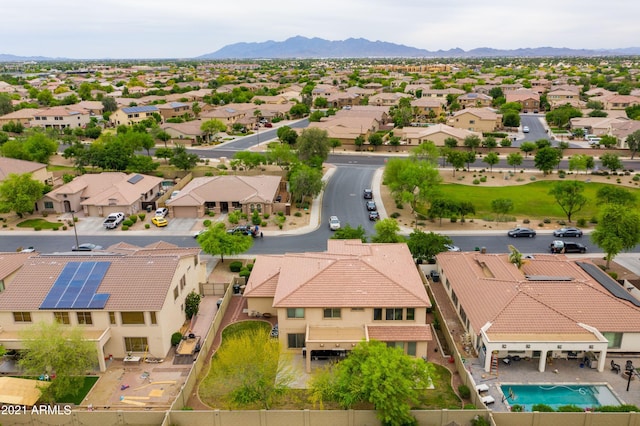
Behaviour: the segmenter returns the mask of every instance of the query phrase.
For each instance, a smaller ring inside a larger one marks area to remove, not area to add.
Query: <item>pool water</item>
[[[524,407],[525,411],[531,411],[531,406],[537,404],[545,404],[550,406],[555,409],[561,406],[568,405],[574,405],[585,409],[607,405],[621,405],[621,401],[615,396],[608,386],[604,385],[570,384],[566,385],[562,384],[535,384],[529,385],[507,384],[501,385],[501,389],[506,400],[504,401],[511,405],[517,404]]]

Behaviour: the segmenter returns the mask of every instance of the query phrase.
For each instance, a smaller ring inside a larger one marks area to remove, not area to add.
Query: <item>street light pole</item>
[[[630,385],[630,384],[632,377],[635,372],[635,369],[633,365],[631,360],[627,360],[626,363],[625,370],[628,376],[628,382],[626,390],[628,393]]]
[[[76,212],[72,211],[71,212],[73,225],[74,235],[75,235],[76,249],[80,248],[79,247],[79,244],[76,226],[76,223],[74,213]]]

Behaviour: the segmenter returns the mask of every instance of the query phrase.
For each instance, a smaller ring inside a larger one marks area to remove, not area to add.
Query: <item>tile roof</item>
[[[0,157],[0,180],[2,180],[10,174],[17,174],[30,173],[41,169],[46,168],[46,164],[4,157]]]
[[[537,255],[532,259],[527,259],[521,270],[509,263],[507,254],[483,254],[475,252],[458,253],[448,252],[437,255],[437,260],[444,276],[450,284],[466,314],[474,330],[478,331],[489,322],[493,323],[488,332],[503,333],[541,333],[560,332],[568,334],[583,332],[577,324],[586,324],[604,332],[629,332],[640,330],[640,309],[629,302],[615,297],[570,259],[565,256]],[[536,276],[545,277],[537,281]]]
[[[2,280],[13,273],[17,270],[21,268],[24,263],[29,257],[39,255],[35,252],[0,252],[0,280]]]
[[[172,284],[180,259],[185,256],[198,256],[199,248],[181,248],[163,243],[158,245],[159,249],[140,247],[136,250],[134,246],[124,244],[112,246],[130,250],[129,254],[119,254],[115,249],[113,254],[101,253],[99,257],[89,254],[80,253],[74,254],[54,254],[30,256],[15,278],[0,295],[0,310],[9,311],[37,311],[54,283],[68,262],[98,261],[111,263],[96,292],[110,294],[104,310],[110,311],[160,311]]]
[[[186,206],[201,205],[206,201],[233,201],[246,202],[250,201],[259,202],[272,202],[280,185],[281,177],[264,175],[256,176],[245,176],[221,175],[210,177],[201,177],[195,178],[186,185],[175,198],[168,201],[167,204],[171,206]]]
[[[385,342],[392,341],[429,341],[433,340],[430,325],[423,325],[408,326],[406,325],[398,326],[375,326],[369,325],[367,326],[369,338]]]
[[[274,307],[373,307],[388,306],[411,307],[427,307],[431,306],[421,279],[406,244],[364,244],[358,240],[329,240],[327,253],[313,253],[287,254],[279,257],[261,256],[257,258],[245,292],[246,296],[274,297]],[[273,292],[269,294],[274,285],[274,280],[278,280]]]

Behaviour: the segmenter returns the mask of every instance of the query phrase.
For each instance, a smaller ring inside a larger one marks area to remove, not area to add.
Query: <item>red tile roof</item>
[[[429,325],[404,326],[373,326],[369,325],[367,326],[369,338],[385,342],[392,341],[431,341],[433,339]]]

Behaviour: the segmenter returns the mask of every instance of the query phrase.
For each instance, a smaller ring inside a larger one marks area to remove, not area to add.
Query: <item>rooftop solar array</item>
[[[148,112],[154,112],[158,111],[158,108],[154,106],[136,106],[134,107],[126,107],[122,108],[122,111],[127,114],[133,113]]]
[[[128,179],[128,182],[132,184],[135,184],[144,178],[144,176],[139,174],[137,174]]]
[[[620,299],[627,300],[636,306],[640,307],[640,302],[612,278],[598,267],[593,264],[584,262],[576,262],[578,266],[579,266],[588,274],[604,287],[614,296]]]
[[[97,262],[68,262],[54,283],[41,305],[39,309],[103,309],[109,297],[109,294],[97,294],[96,292],[109,267],[112,262]]]

